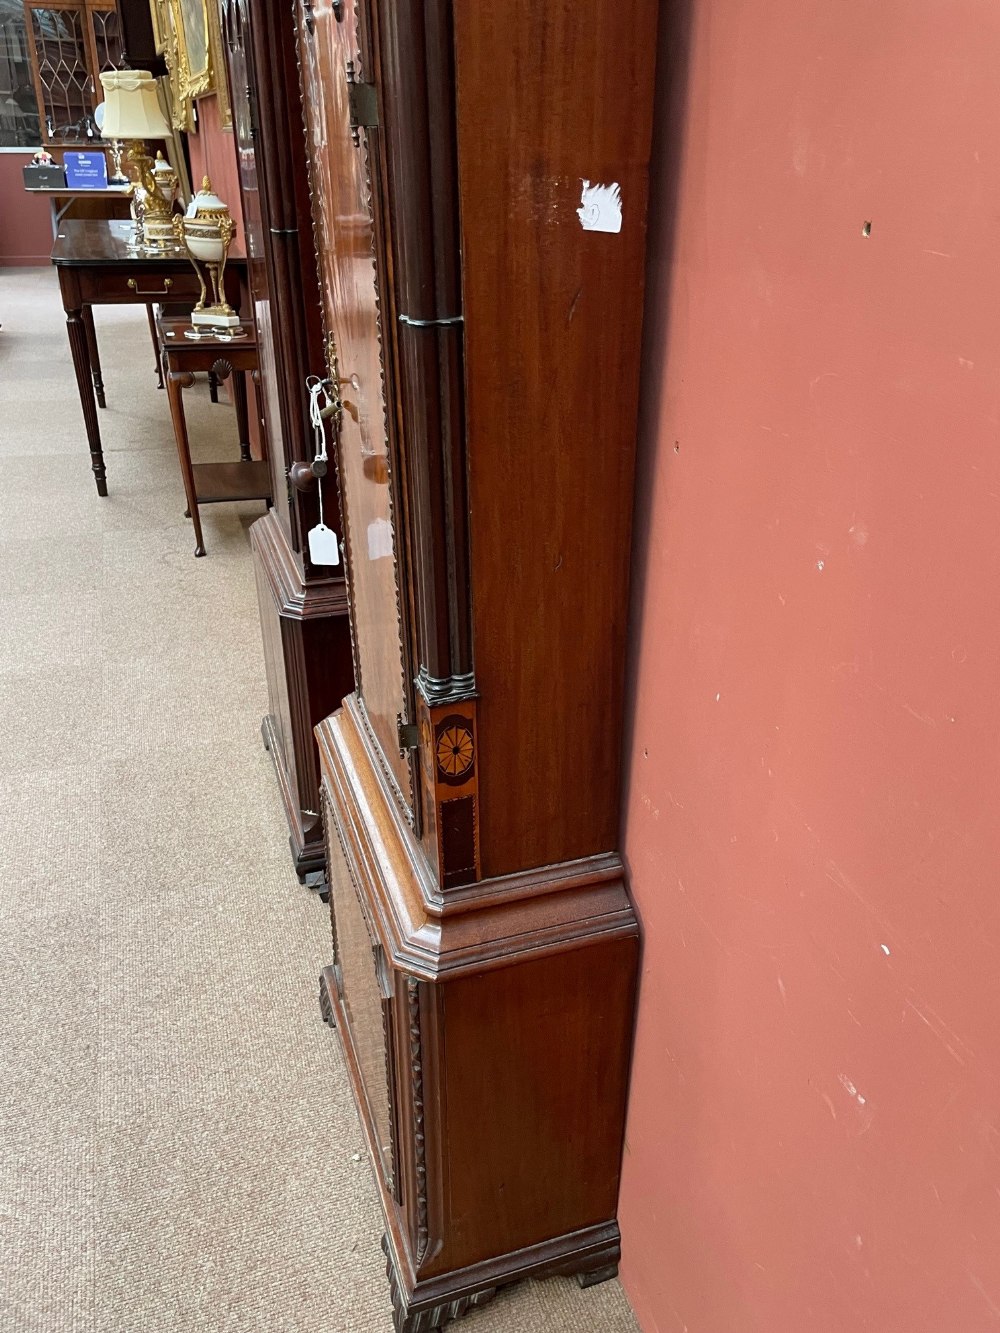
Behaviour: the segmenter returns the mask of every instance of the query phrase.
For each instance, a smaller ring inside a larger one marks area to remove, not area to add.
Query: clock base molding
[[[261,723],[262,741],[272,760],[289,829],[289,844],[294,870],[301,884],[325,891],[326,875],[326,858],[321,826],[315,819],[306,824],[303,812],[295,796],[276,719],[273,714],[266,714]]]
[[[528,1279],[568,1275],[576,1275],[581,1286],[586,1287],[617,1276],[620,1241],[617,1223],[562,1237],[449,1276],[447,1281],[433,1281],[409,1286],[394,1255],[388,1234],[383,1235],[382,1241],[396,1333],[425,1333],[442,1328],[446,1323],[490,1302],[500,1288]]]
[[[616,1211],[638,959],[638,928],[617,856],[609,855],[472,884],[453,898],[436,894],[419,844],[371,750],[372,740],[353,696],[318,730],[335,961],[321,975],[321,1012],[340,1036],[383,1207],[388,1271],[397,1333],[423,1333],[483,1302],[498,1288],[526,1277],[579,1274],[587,1284],[613,1277],[621,1250]]]
[[[271,754],[289,828],[289,841],[294,868],[300,882],[319,888],[325,881],[325,853],[319,805],[319,764],[312,728],[335,708],[354,685],[346,591],[343,579],[306,579],[288,543],[284,529],[273,510],[252,525],[250,534],[264,647],[269,707],[261,726],[264,745]]]

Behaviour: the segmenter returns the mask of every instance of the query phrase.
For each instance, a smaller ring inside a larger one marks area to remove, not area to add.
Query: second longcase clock
[[[325,885],[325,863],[319,805],[319,761],[312,729],[354,685],[343,565],[319,566],[310,561],[306,533],[319,521],[319,487],[323,487],[326,524],[336,529],[340,522],[333,471],[317,478],[309,462],[314,454],[307,381],[324,367],[313,238],[310,229],[302,110],[298,89],[294,12],[275,0],[221,0],[221,23],[234,123],[249,268],[259,346],[274,505],[251,529],[270,706],[261,729],[274,766],[287,818],[293,865],[300,878],[318,888]]]

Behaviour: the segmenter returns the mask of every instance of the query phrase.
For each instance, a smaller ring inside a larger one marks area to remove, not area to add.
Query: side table
[[[156,324],[174,432],[188,507],[196,538],[195,556],[206,555],[198,506],[202,504],[259,499],[270,504],[272,496],[268,462],[251,458],[248,425],[246,375],[250,373],[258,396],[257,347],[252,326],[242,325],[244,337],[236,338],[198,328],[199,338],[188,337],[193,328],[188,316],[160,316]],[[192,463],[183,400],[183,389],[194,383],[194,374],[206,370],[219,381],[232,380],[240,446],[240,461]]]
[[[129,248],[134,226],[131,222],[63,219],[50,256],[58,274],[71,351],[98,496],[108,496],[106,472],[98,419],[98,406],[105,407],[105,395],[91,306],[98,304],[136,304],[148,307],[167,302],[192,306],[199,299],[200,281],[185,251],[177,247],[162,253],[134,255]],[[246,258],[231,251],[225,272],[226,298],[238,313],[247,281]]]

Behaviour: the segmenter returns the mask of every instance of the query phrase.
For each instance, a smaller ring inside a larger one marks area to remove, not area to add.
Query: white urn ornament
[[[174,219],[174,231],[186,250],[199,278],[202,294],[192,313],[191,320],[193,325],[213,328],[230,329],[240,326],[241,321],[226,301],[223,278],[228,251],[235,231],[235,224],[227,206],[213,191],[209,178],[205,175],[201,189],[193,197],[186,212]],[[208,282],[202,270],[208,272]]]

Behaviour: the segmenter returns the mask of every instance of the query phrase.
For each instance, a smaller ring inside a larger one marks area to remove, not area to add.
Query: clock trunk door
[[[377,148],[363,128],[352,137],[348,78],[370,82],[373,76],[364,59],[354,0],[303,0],[299,25],[303,90],[314,222],[330,376],[338,378],[343,410],[340,417],[338,459],[357,674],[357,690],[366,717],[407,811],[412,815],[413,796],[409,759],[399,753],[398,722],[409,719],[407,674],[404,669],[403,599],[398,584],[398,536],[394,527],[379,292],[376,275],[371,177],[379,170]]]

